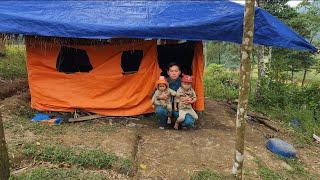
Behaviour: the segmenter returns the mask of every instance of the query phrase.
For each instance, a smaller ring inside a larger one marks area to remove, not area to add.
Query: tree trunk
[[[8,179],[10,175],[9,168],[9,161],[8,154],[7,150],[6,143],[5,139],[3,126],[1,112],[0,115],[0,180],[6,180]]]
[[[291,73],[291,82],[293,85],[294,81],[294,66],[292,66]]]
[[[303,78],[301,86],[303,87],[305,83],[307,73],[307,69],[305,67],[304,72]]]
[[[208,42],[204,41],[203,40],[204,48],[204,66],[207,67],[208,63]]]
[[[5,35],[4,34],[0,34],[0,57],[5,56]]]
[[[236,138],[235,153],[235,157],[232,172],[236,177],[238,179],[242,179],[243,175],[244,148],[245,128],[247,116],[248,108],[248,103],[250,80],[251,62],[253,45],[254,25],[254,6],[255,0],[245,0],[245,8],[243,28],[243,37],[241,51],[240,79],[239,84],[239,94],[237,110],[236,125]]]
[[[258,76],[256,88],[256,92],[255,96],[257,100],[259,100],[261,96],[261,83],[265,75],[265,71],[264,54],[264,46],[259,46],[258,51],[259,55],[258,60]]]
[[[269,47],[268,61],[269,65],[269,71],[271,71],[272,55],[272,47]]]

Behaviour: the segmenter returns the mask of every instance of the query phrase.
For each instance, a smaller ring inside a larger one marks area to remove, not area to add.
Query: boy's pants
[[[163,106],[156,106],[155,113],[158,119],[158,125],[161,126],[166,126],[167,124],[168,115],[168,111],[167,109],[162,107]],[[181,126],[186,127],[194,127],[194,124],[195,120],[189,113],[185,115],[184,121],[182,121]],[[175,111],[173,111],[172,114],[174,118],[178,118],[179,116],[179,112]]]
[[[185,120],[187,114],[191,115],[193,119],[197,120],[198,118],[198,116],[196,112],[191,108],[189,109],[185,109],[179,110],[179,117],[177,118],[177,122],[181,123],[182,122]]]

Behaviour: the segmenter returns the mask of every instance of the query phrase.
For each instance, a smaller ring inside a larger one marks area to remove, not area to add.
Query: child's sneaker
[[[162,126],[160,126],[159,129],[163,130],[166,129]]]

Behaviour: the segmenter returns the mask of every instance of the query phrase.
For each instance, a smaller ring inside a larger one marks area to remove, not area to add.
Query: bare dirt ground
[[[20,88],[20,83],[17,83],[17,90],[13,93],[5,88],[0,90],[1,99],[0,106],[5,127],[5,132],[11,160],[12,172],[17,174],[21,172],[40,167],[48,167],[61,168],[60,166],[44,162],[36,162],[26,158],[21,154],[24,144],[29,143],[36,144],[57,145],[89,149],[99,149],[107,153],[113,153],[120,157],[129,158],[134,164],[132,175],[125,174],[112,170],[102,170],[86,169],[82,171],[97,171],[110,179],[189,179],[192,174],[204,170],[212,170],[229,178],[233,161],[235,141],[235,112],[228,106],[226,102],[210,100],[206,100],[206,108],[202,122],[198,124],[198,128],[191,130],[175,130],[169,129],[161,130],[156,127],[156,123],[152,116],[138,120],[110,118],[78,123],[64,123],[59,126],[50,126],[46,125],[36,126],[26,118],[19,118],[19,115],[24,116],[32,115],[33,111],[28,111],[30,98],[26,88]],[[292,143],[290,134],[281,124],[274,122],[269,122],[281,129],[280,132],[275,132],[262,125],[255,123],[247,125],[245,149],[245,179],[262,179],[259,170],[262,164],[270,169],[281,173],[290,170],[290,166],[284,161],[273,154],[265,148],[266,136],[271,136],[281,138]],[[298,151],[298,157],[304,164],[304,170],[320,178],[320,146],[316,144],[300,147],[296,147]],[[294,180],[300,178],[292,176]]]

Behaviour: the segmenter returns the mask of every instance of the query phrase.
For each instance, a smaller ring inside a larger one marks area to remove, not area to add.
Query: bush
[[[206,68],[205,73],[204,81],[205,87],[205,96],[212,98],[219,99],[224,99],[233,100],[237,98],[238,92],[238,80],[234,77],[238,77],[237,73],[233,71],[227,69],[222,66],[224,65],[213,64],[211,64]]]
[[[6,49],[6,56],[4,57],[0,57],[0,77],[6,79],[24,78],[27,77],[26,65],[25,58],[25,47],[23,46],[17,46],[11,45],[13,46],[7,46]]]
[[[279,82],[266,82],[266,81],[262,83],[261,92],[261,96],[259,100],[251,99],[251,108],[255,110],[269,115],[272,119],[276,119],[280,120],[284,122],[288,125],[292,125],[292,119],[298,119],[301,126],[293,128],[294,132],[297,142],[303,144],[304,142],[311,143],[312,141],[312,133],[320,134],[320,122],[319,124],[320,116],[319,110],[320,108],[320,86],[316,84],[310,84],[305,87],[301,87],[297,85],[293,84],[287,84]]]

